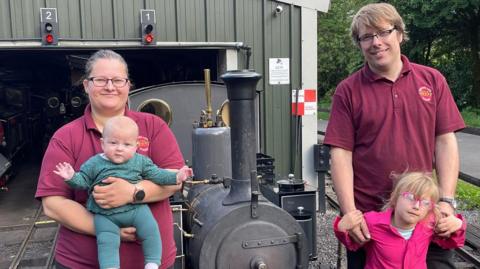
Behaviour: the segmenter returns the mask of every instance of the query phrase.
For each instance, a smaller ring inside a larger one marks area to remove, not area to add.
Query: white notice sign
[[[289,58],[270,58],[269,61],[269,84],[272,85],[286,84],[290,84],[289,62]]]

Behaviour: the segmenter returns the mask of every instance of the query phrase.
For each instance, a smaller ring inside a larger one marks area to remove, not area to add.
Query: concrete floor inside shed
[[[34,197],[36,189],[39,171],[39,164],[35,164],[30,162],[27,162],[16,168],[14,177],[7,182],[7,190],[0,190],[0,227],[15,225],[26,224],[31,223],[37,210],[41,203],[37,200]]]

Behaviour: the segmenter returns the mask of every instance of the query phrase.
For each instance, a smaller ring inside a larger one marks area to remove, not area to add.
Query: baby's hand
[[[65,180],[70,180],[73,176],[75,172],[73,168],[69,163],[65,162],[61,163],[56,164],[56,168],[53,172],[61,177]]]
[[[353,210],[355,211],[351,211],[344,215],[338,224],[338,230],[342,232],[345,232],[350,230],[357,226],[362,222],[363,218],[363,214],[362,212],[358,210]]]
[[[451,215],[445,216],[439,219],[435,230],[438,236],[445,237],[450,237],[450,235],[458,230],[462,227],[463,223],[463,221],[452,214]]]
[[[183,182],[188,178],[193,176],[193,173],[192,169],[187,166],[183,166],[177,173],[176,177],[177,183],[178,184],[182,183]]]

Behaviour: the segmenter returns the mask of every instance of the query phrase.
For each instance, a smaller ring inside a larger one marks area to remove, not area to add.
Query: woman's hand
[[[120,236],[122,241],[127,242],[133,242],[137,240],[136,235],[136,228],[134,227],[127,227],[125,228],[121,228],[120,231]]]
[[[109,185],[100,186],[100,185],[95,186],[92,194],[97,204],[104,209],[108,209],[117,207],[125,205],[132,202],[135,189],[134,185],[123,179],[114,177],[109,177],[101,182]]]

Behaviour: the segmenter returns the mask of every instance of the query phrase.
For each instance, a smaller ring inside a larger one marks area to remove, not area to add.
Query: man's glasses
[[[383,40],[387,38],[392,32],[396,30],[396,27],[391,28],[393,29],[379,31],[375,34],[366,34],[359,37],[358,37],[357,41],[367,43],[372,41],[376,37]]]
[[[431,208],[432,204],[432,201],[428,199],[420,199],[416,197],[413,193],[409,192],[403,192],[402,195],[402,197],[406,199],[408,201],[413,205],[414,205],[418,202],[420,207],[427,208]]]
[[[90,81],[92,81],[93,85],[97,87],[103,87],[107,86],[108,82],[111,81],[113,86],[118,88],[123,87],[128,83],[129,79],[125,78],[114,78],[110,79],[102,77],[91,77],[87,79]]]

